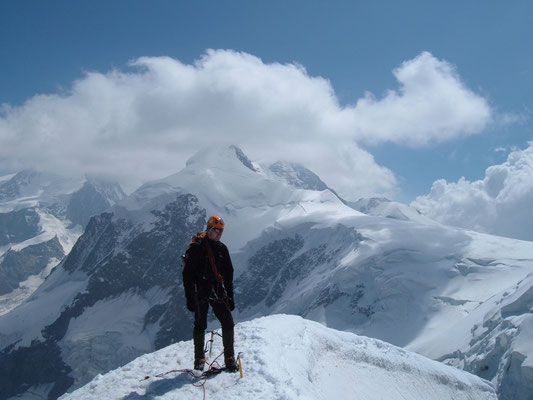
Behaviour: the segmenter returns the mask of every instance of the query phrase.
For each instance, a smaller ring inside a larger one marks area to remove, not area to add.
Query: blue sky
[[[309,77],[321,77],[329,81],[341,106],[355,104],[368,91],[380,100],[389,91],[397,91],[399,84],[392,71],[425,52],[453,66],[461,83],[489,104],[496,121],[484,125],[476,134],[456,136],[438,143],[416,146],[405,146],[400,142],[360,143],[359,147],[372,155],[376,163],[392,171],[396,178],[394,198],[406,202],[429,192],[434,181],[443,178],[453,183],[463,176],[472,181],[484,179],[486,167],[504,162],[512,149],[524,149],[533,138],[531,127],[531,106],[533,98],[533,54],[530,49],[533,38],[533,3],[526,1],[503,2],[499,1],[378,1],[372,2],[350,1],[195,1],[59,1],[39,2],[20,0],[0,2],[0,52],[2,59],[0,78],[0,102],[10,106],[9,113],[22,108],[27,100],[38,94],[69,96],[74,80],[83,80],[87,72],[106,74],[111,70],[130,71],[129,61],[142,57],[169,56],[188,66],[202,57],[208,49],[228,49],[258,57],[263,63],[298,64],[304,67]],[[13,163],[0,166],[7,173]],[[510,117],[513,122],[502,122]]]

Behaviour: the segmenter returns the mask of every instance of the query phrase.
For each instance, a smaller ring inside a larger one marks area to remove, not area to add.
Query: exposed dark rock
[[[91,217],[105,211],[109,208],[116,202],[126,196],[118,184],[98,182],[88,179],[80,190],[72,194],[66,209],[66,216],[74,225],[78,224],[85,228]]]
[[[327,185],[314,173],[300,164],[290,163],[286,163],[279,161],[269,167],[270,170],[280,177],[281,177],[288,183],[296,188],[320,191],[328,189]]]
[[[238,298],[239,309],[243,309],[257,304],[264,300],[279,278],[280,270],[289,264],[295,253],[303,247],[304,241],[302,237],[297,234],[296,236],[273,241],[256,252],[249,260],[249,266],[246,272],[236,281],[235,286],[239,288],[239,294]]]
[[[7,213],[0,213],[0,246],[19,243],[29,239],[37,235],[40,231],[39,223],[40,219],[38,214],[35,209],[31,208],[24,209]]]
[[[243,166],[244,165],[251,170],[255,172],[257,172],[256,168],[255,168],[250,160],[244,153],[241,149],[236,146],[230,146],[230,148],[234,150],[238,159],[242,162]]]
[[[56,320],[41,330],[44,341],[35,341],[28,347],[20,347],[16,350],[4,349],[0,359],[2,379],[10,381],[5,386],[5,398],[22,393],[33,385],[41,383],[54,383],[50,398],[55,398],[65,392],[75,381],[68,375],[71,371],[61,360],[61,351],[57,345],[64,337],[72,320],[80,316],[98,301],[111,299],[125,293],[137,293],[142,295],[152,288],[166,289],[170,295],[164,304],[155,304],[144,317],[144,329],[156,329],[155,347],[160,348],[177,341],[185,339],[190,335],[190,330],[183,327],[192,327],[191,314],[185,311],[184,298],[181,280],[181,258],[192,236],[203,228],[206,220],[206,211],[198,206],[198,200],[192,194],[179,195],[161,210],[152,211],[153,220],[149,231],[126,218],[119,218],[108,212],[91,218],[86,230],[64,261],[59,267],[70,273],[83,272],[89,276],[87,288],[75,296],[73,301],[64,307]],[[35,365],[45,366],[46,371],[32,376],[30,368]],[[3,374],[1,368],[10,369],[8,374]],[[21,368],[15,368],[19,363]]]
[[[55,400],[64,393],[73,384],[73,378],[69,376],[71,368],[65,364],[61,358],[61,350],[55,341],[33,341],[29,347],[21,347],[14,349],[14,345],[0,351],[0,400],[4,400],[22,394],[31,387],[35,385],[46,384],[54,385],[48,395],[48,400]]]
[[[8,250],[4,255],[0,264],[0,295],[5,294],[19,287],[19,283],[25,281],[29,276],[39,274],[48,266],[49,262],[53,259],[61,260],[64,255],[62,247],[57,236],[49,241],[34,245],[30,245],[19,251]]]
[[[340,241],[331,243],[321,242],[315,243],[316,237],[308,237],[308,231],[306,227],[301,227],[300,231],[305,233],[273,240],[256,251],[248,260],[248,268],[236,281],[235,286],[238,291],[237,301],[239,310],[245,310],[264,301],[266,306],[271,307],[278,301],[290,285],[297,284],[308,277],[318,266],[325,265],[338,261],[338,257],[346,246],[356,246],[363,239],[360,234],[343,226],[338,226],[335,231],[327,231],[329,235],[333,235]],[[331,292],[325,292],[322,299],[324,304],[334,302]],[[350,295],[346,293],[338,293],[339,296]],[[313,303],[312,307],[320,305]],[[305,315],[306,311],[301,311]]]

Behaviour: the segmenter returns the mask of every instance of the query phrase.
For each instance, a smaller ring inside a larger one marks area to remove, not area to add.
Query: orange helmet
[[[223,219],[215,215],[211,216],[210,216],[207,222],[207,229],[216,228],[220,229],[224,229],[225,224],[224,223]]]

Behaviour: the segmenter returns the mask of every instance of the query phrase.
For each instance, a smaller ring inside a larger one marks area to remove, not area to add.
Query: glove
[[[196,310],[196,305],[193,299],[187,299],[186,305],[188,310],[192,312],[195,312]]]
[[[231,312],[232,311],[236,308],[235,307],[234,299],[231,297],[230,296],[227,300],[228,306]]]

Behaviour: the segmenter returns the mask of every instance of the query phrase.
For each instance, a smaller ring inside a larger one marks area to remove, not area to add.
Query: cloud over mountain
[[[533,142],[529,142],[529,147],[510,153],[506,162],[487,168],[484,179],[472,182],[462,178],[457,182],[448,183],[444,180],[435,181],[428,195],[418,197],[412,204],[429,217],[443,223],[498,235],[533,241],[533,225],[527,221],[533,221],[533,212],[531,208],[533,201]]]
[[[452,65],[425,52],[399,66],[394,72],[399,84],[399,90],[390,90],[382,99],[370,94],[350,105],[341,105],[330,82],[325,78],[312,76],[299,64],[267,64],[253,55],[227,50],[209,50],[192,65],[167,57],[142,57],[131,62],[132,71],[113,70],[107,73],[90,72],[75,82],[67,93],[35,96],[19,107],[4,106],[0,115],[0,169],[14,170],[31,167],[60,171],[79,171],[110,176],[131,187],[144,181],[178,171],[192,153],[203,146],[236,143],[251,155],[302,163],[320,175],[326,183],[348,199],[371,194],[390,194],[396,187],[396,177],[392,171],[377,164],[372,155],[360,147],[361,143],[380,143],[389,141],[416,146],[480,132],[491,120],[492,111],[486,100],[466,87]]]

